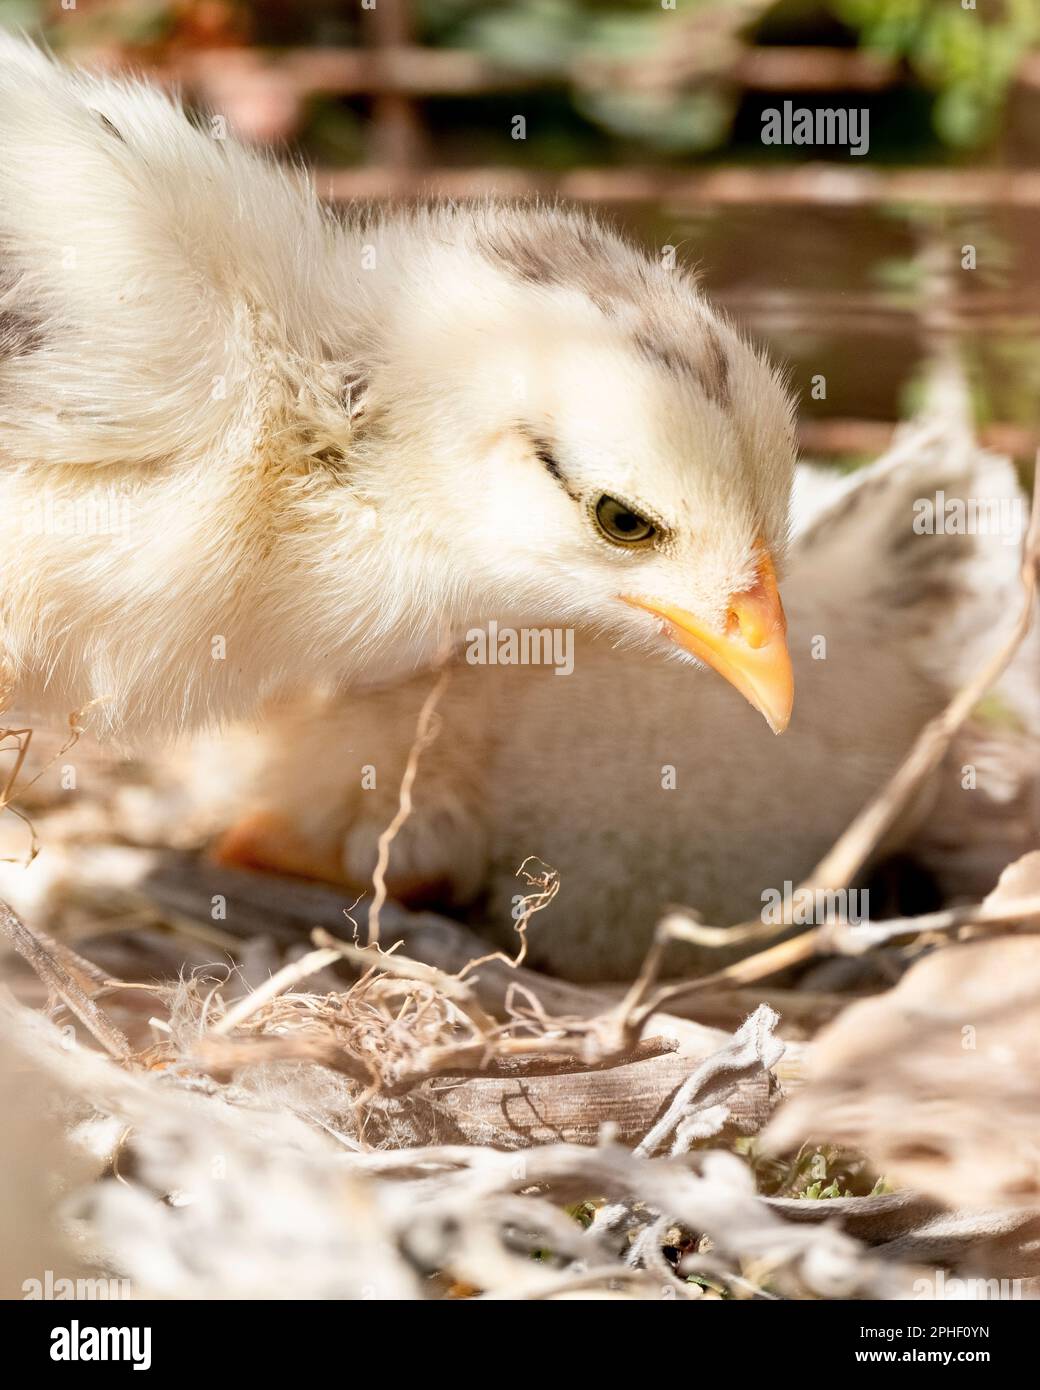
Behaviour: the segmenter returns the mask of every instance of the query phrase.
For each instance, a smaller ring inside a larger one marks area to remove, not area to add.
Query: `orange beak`
[[[672,639],[727,679],[765,718],[774,733],[781,734],[789,723],[793,702],[793,675],[786,639],[786,621],[770,556],[763,552],[754,586],[730,598],[724,631],[712,630],[685,609],[626,595],[622,600],[665,620]]]

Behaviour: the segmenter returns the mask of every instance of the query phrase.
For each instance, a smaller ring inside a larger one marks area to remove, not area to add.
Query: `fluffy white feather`
[[[146,86],[66,71],[27,44],[0,40],[0,517],[0,679],[26,706],[61,717],[94,701],[93,726],[131,734],[240,714],[280,685],[322,678],[377,678],[419,666],[473,622],[518,612],[541,622],[587,624],[621,638],[660,642],[659,624],[617,600],[623,582],[720,625],[730,596],[753,583],[758,546],[783,551],[793,454],[790,402],[775,372],[712,311],[687,273],[655,262],[585,216],[555,208],[481,205],[338,219],[322,208],[308,180],[195,126],[171,100]],[[589,519],[589,501],[604,492],[638,505],[669,540],[636,555],[605,543]]]

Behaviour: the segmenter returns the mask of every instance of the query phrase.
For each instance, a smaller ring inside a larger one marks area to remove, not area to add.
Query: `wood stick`
[[[28,927],[5,902],[0,901],[0,928],[10,941],[14,949],[31,967],[56,998],[60,998],[69,1009],[112,1056],[123,1063],[130,1060],[132,1052],[128,1039],[97,1005],[77,980],[76,974],[84,975],[95,984],[105,977],[95,968],[42,933]]]

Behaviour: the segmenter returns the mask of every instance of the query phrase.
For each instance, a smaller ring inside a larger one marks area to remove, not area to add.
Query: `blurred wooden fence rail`
[[[750,206],[861,207],[904,204],[936,208],[1018,207],[1040,209],[1040,169],[941,169],[932,167],[864,169],[818,163],[784,168],[712,167],[682,170],[643,167],[577,168],[559,172],[500,167],[428,167],[417,169],[379,165],[317,171],[318,190],[332,199],[423,196],[473,197],[495,192],[509,196],[555,193],[574,200],[615,204],[657,202],[673,207]]]
[[[416,98],[451,95],[460,97],[533,90],[551,85],[600,86],[611,80],[611,68],[584,59],[564,66],[509,68],[470,50],[434,49],[396,43],[382,48],[355,49],[314,47],[279,50],[274,61],[302,95],[320,94],[352,96],[391,92]],[[897,61],[859,50],[809,46],[744,49],[722,68],[706,67],[700,76],[720,76],[746,90],[786,90],[793,92],[838,90],[879,91],[899,83],[905,72]],[[186,52],[161,70],[169,79],[204,85],[216,66],[235,54],[252,61],[263,56],[255,49]],[[1031,68],[1022,77],[1030,85],[1040,84],[1040,73]]]
[[[440,96],[467,97],[571,86],[592,89],[621,85],[627,89],[645,91],[678,90],[712,78],[745,90],[801,93],[882,91],[909,79],[909,70],[901,61],[864,50],[818,46],[735,46],[724,54],[709,50],[666,65],[647,57],[623,63],[585,56],[563,64],[546,59],[545,65],[508,66],[468,49],[431,48],[379,38],[366,48],[303,47],[266,52],[256,48],[197,50],[182,52],[154,71],[161,78],[204,90],[215,73],[227,70],[227,65],[274,66],[299,95],[377,96],[389,93],[418,100]],[[1026,89],[1040,89],[1040,53],[1026,54],[1017,71],[1015,82]]]
[[[708,207],[868,208],[892,206],[943,211],[991,208],[1040,210],[1040,167],[863,167],[860,161],[777,167],[719,165],[587,167],[552,171],[535,168],[440,165],[427,133],[423,103],[430,99],[518,95],[551,89],[614,90],[669,95],[712,83],[753,91],[811,95],[816,103],[839,94],[880,92],[908,79],[905,64],[868,51],[827,47],[754,46],[744,35],[772,0],[728,0],[673,17],[667,43],[637,57],[578,56],[563,63],[550,52],[542,63],[510,66],[469,50],[428,48],[415,43],[411,0],[383,0],[362,14],[364,48],[187,48],[152,67],[152,76],[184,88],[189,98],[235,120],[233,94],[251,93],[265,101],[269,92],[286,130],[259,128],[242,132],[259,140],[294,134],[309,98],[317,95],[369,100],[367,163],[315,172],[318,193],[334,202],[393,198],[549,195],[603,205],[652,204],[678,214]],[[723,294],[727,308],[759,329],[789,332],[808,322],[842,323],[873,332],[915,332],[926,308],[888,304],[882,294],[797,296]],[[948,320],[954,332],[1033,330],[1040,341],[1040,306],[1001,295],[951,297]],[[803,444],[820,452],[872,452],[884,447],[893,427],[873,420],[824,419],[804,421]],[[985,431],[986,442],[1023,457],[1040,443],[1037,430],[997,422]],[[1040,54],[1031,54],[1021,63],[1016,82],[1026,91],[1040,89]]]

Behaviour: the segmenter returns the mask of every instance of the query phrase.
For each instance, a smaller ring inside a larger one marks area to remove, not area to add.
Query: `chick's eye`
[[[651,522],[625,504],[608,495],[602,495],[594,507],[595,520],[602,533],[610,540],[616,543],[632,545],[649,542],[654,536],[656,528]]]

